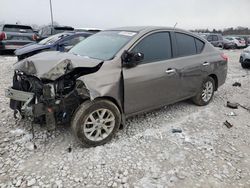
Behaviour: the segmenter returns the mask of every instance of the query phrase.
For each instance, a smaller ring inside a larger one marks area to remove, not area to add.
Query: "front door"
[[[127,115],[142,111],[147,110],[161,106],[171,103],[175,101],[179,98],[181,89],[180,86],[180,78],[174,64],[175,63],[172,59],[172,49],[170,36],[170,32],[158,32],[149,34],[142,39],[132,48],[131,52],[139,52],[144,54],[144,60],[136,66],[131,68],[123,67],[124,85],[124,108]]]

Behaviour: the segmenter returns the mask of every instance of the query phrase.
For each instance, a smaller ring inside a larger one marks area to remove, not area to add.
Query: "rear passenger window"
[[[158,32],[160,33],[155,33],[148,36],[147,36],[143,39],[136,45],[132,51],[133,52],[139,52],[144,54],[144,61],[143,59],[142,63],[147,63],[164,60],[172,58],[172,52],[170,36],[169,32]]]
[[[196,47],[196,51],[197,53],[201,53],[204,47],[205,43],[202,41],[198,39],[195,39]]]
[[[196,47],[195,38],[191,36],[181,33],[176,33],[176,39],[178,51],[178,56],[180,57],[185,56],[192,55],[196,54]]]

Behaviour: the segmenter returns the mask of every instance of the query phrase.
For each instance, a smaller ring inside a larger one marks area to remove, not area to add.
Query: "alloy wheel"
[[[83,125],[83,132],[86,137],[90,140],[93,141],[99,141],[103,140],[109,136],[112,132],[115,126],[115,117],[113,113],[110,110],[102,108],[103,109],[99,109],[89,114],[85,121]]]
[[[212,97],[214,88],[212,87],[214,87],[212,82],[210,81],[206,81],[208,82],[204,83],[202,94],[202,99],[204,102],[208,102]]]

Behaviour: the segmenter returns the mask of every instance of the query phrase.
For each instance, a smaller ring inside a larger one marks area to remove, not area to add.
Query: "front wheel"
[[[196,96],[192,98],[193,102],[198,105],[201,106],[207,105],[212,99],[214,94],[215,88],[215,82],[213,78],[209,77],[206,79],[205,79],[200,90]]]
[[[120,125],[121,121],[121,115],[119,110],[115,104],[107,100],[98,99],[98,100],[84,102],[76,111],[72,120],[71,126],[74,134],[81,143],[86,147],[91,147],[105,144],[106,143],[111,140],[114,135],[117,131]]]

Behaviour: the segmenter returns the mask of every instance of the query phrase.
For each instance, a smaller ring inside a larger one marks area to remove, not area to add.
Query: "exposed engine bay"
[[[90,98],[89,91],[82,80],[78,80],[79,77],[98,71],[102,65],[102,62],[97,64],[95,62],[92,67],[78,67],[68,59],[64,59],[48,70],[43,71],[37,70],[37,66],[30,60],[26,59],[20,63],[19,61],[15,67],[15,72],[13,78],[13,86],[5,93],[10,99],[10,106],[14,111],[14,116],[16,116],[18,112],[23,117],[28,118],[34,122],[40,124],[46,124],[48,128],[53,129],[55,128],[56,124],[63,124],[69,122],[74,112],[81,103]],[[30,100],[25,101],[21,98],[30,95]]]

